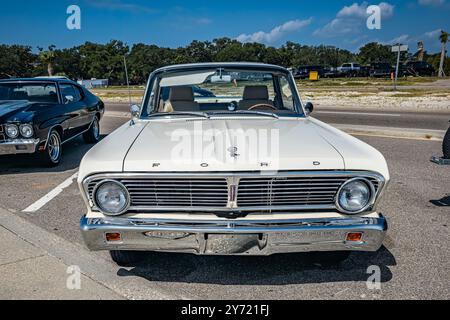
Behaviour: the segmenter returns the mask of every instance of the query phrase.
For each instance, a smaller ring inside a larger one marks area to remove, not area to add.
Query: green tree
[[[442,30],[441,31],[441,35],[440,33],[439,39],[441,43],[441,54],[439,68],[439,77],[444,77],[445,75],[444,68],[444,64],[446,57],[446,45],[448,41],[449,37],[449,34],[446,32]]]
[[[168,48],[162,48],[155,45],[148,45],[140,43],[133,46],[127,60],[128,61],[130,77],[132,83],[145,83],[149,76],[155,69],[172,64],[175,60],[175,50]]]
[[[372,42],[367,44],[359,49],[358,60],[360,63],[365,64],[375,63],[382,62],[386,62],[391,64],[395,64],[396,60],[396,54],[392,53],[391,46],[385,45],[380,44],[375,42]]]
[[[32,76],[33,70],[37,61],[37,56],[31,52],[31,46],[10,45],[0,45],[0,78],[21,77],[28,77]]]
[[[42,64],[47,66],[47,70],[48,76],[53,76],[54,74],[54,67],[55,59],[56,55],[54,51],[56,47],[54,45],[50,45],[52,46],[49,46],[47,51],[45,51],[41,48],[39,48],[40,54],[39,53],[39,58]]]
[[[80,67],[83,75],[88,78],[109,79],[112,84],[125,84],[124,57],[128,55],[129,49],[122,41],[113,40],[104,45],[87,42],[79,47],[80,59]]]

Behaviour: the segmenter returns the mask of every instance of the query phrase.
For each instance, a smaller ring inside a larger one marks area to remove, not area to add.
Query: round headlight
[[[20,130],[20,134],[25,138],[30,138],[32,137],[34,133],[33,128],[31,125],[27,124],[22,124],[24,125],[20,125],[19,130]]]
[[[19,133],[19,129],[17,125],[12,124],[8,124],[5,126],[5,130],[8,137],[14,139],[18,137]]]
[[[356,178],[348,181],[343,185],[338,193],[337,198],[337,207],[343,212],[347,214],[357,214],[363,212],[368,209],[372,202],[375,195],[375,189],[373,185],[369,180],[361,178]]]
[[[96,206],[105,214],[111,216],[117,216],[125,213],[129,206],[130,202],[130,198],[127,189],[121,183],[112,180],[108,180],[100,183],[94,191],[94,201]]]

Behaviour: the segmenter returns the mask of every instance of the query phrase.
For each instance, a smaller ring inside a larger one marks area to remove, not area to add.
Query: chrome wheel
[[[99,141],[100,135],[100,129],[99,124],[97,119],[95,119],[92,125],[92,129],[93,135],[97,141],[98,139]]]
[[[48,144],[48,154],[51,161],[56,163],[59,160],[61,152],[61,144],[59,136],[55,133],[51,133]]]

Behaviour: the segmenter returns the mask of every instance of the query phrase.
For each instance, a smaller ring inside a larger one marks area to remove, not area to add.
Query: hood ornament
[[[238,148],[236,147],[230,147],[228,150],[229,153],[230,151],[230,156],[233,158],[237,158],[241,155],[239,154],[238,153]]]

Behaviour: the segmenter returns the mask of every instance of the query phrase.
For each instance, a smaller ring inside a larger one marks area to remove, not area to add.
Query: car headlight
[[[28,124],[22,124],[24,125],[20,125],[19,130],[21,135],[25,138],[31,138],[33,136],[34,132],[32,125]]]
[[[348,181],[342,186],[337,195],[337,205],[338,209],[344,213],[349,214],[356,214],[361,213],[365,211],[370,207],[373,202],[375,195],[375,188],[373,184],[368,180],[363,178],[355,178]]]
[[[19,129],[17,125],[13,124],[7,124],[5,127],[5,131],[8,137],[14,139],[18,137],[19,135]]]
[[[128,208],[130,203],[130,199],[129,194],[127,190],[124,185],[116,181],[112,180],[108,180],[102,182],[95,188],[93,196],[95,205],[106,215],[113,216],[117,216],[122,214],[126,212]]]

